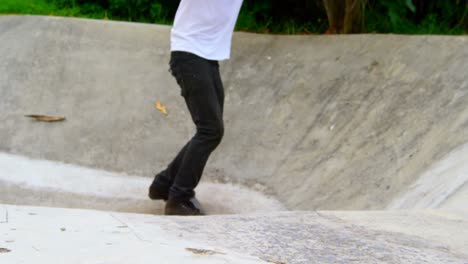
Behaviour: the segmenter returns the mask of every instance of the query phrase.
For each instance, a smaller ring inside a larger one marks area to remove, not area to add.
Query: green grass
[[[88,18],[120,20],[129,21],[129,19],[108,15],[105,10],[89,10],[85,8],[76,7],[70,8],[60,8],[50,1],[44,0],[0,0],[0,14],[20,14],[43,15],[74,17],[81,17]],[[291,20],[278,23],[274,23],[270,20],[266,21],[258,21],[251,13],[245,12],[241,12],[237,22],[236,30],[263,33],[301,34],[306,33],[318,33],[324,30],[324,28],[318,28],[311,23],[301,24]],[[161,19],[158,21],[154,21],[154,23],[161,24],[170,24],[173,22],[167,19]],[[142,20],[141,22],[149,22],[151,21]]]
[[[326,31],[327,25],[326,21],[317,20],[316,23],[311,22],[305,23],[300,23],[292,19],[279,21],[275,22],[270,18],[264,21],[259,21],[255,19],[253,15],[247,12],[241,12],[238,18],[236,26],[236,30],[252,32],[259,33],[282,34],[318,34]]]
[[[50,4],[46,3],[45,1],[37,0],[0,0],[0,13],[7,14],[47,14],[50,12],[51,8]]]
[[[134,10],[131,11],[132,16],[110,14],[98,4],[70,5],[56,6],[55,1],[47,0],[0,0],[0,14],[21,14],[44,15],[101,19],[107,19],[129,21],[163,24],[169,25],[173,22],[168,15],[163,12],[162,7],[156,5],[151,8],[151,18],[145,17]],[[413,34],[466,34],[462,21],[466,21],[465,17],[468,16],[468,7],[464,12],[463,16],[457,26],[450,26],[448,22],[442,17],[438,17],[435,15],[428,15],[421,23],[417,25],[406,19],[401,15],[381,15],[379,10],[368,10],[373,12],[366,15],[366,30],[371,33],[375,32],[386,33]],[[236,30],[261,33],[288,34],[316,34],[325,32],[327,25],[327,21],[318,20],[305,23],[300,23],[294,20],[273,21],[271,17],[259,16],[265,7],[258,5],[261,7],[251,9],[243,8],[240,13],[236,27]]]
[[[106,17],[104,12],[95,14],[84,14],[78,7],[72,8],[58,8],[55,4],[48,2],[45,0],[0,0],[0,14],[20,14],[43,15],[57,16],[76,17],[97,18],[101,19]]]

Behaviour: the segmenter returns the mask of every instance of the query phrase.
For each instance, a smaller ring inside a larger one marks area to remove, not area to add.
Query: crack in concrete
[[[151,241],[142,239],[132,227],[122,220],[120,219],[116,216],[112,214],[109,214],[110,216],[123,225],[127,227],[134,236],[139,240],[143,242],[149,243],[153,242]]]

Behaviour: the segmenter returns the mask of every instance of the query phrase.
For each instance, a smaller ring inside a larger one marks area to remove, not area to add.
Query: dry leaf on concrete
[[[37,121],[46,122],[55,122],[64,121],[65,119],[65,117],[55,116],[37,115],[25,115],[25,117],[28,117],[36,119]]]
[[[200,255],[212,255],[219,254],[226,255],[223,253],[212,250],[199,249],[191,248],[186,248],[186,250],[195,254]]]
[[[275,264],[287,264],[285,262],[277,261],[270,261],[272,260],[268,261],[269,262]]]
[[[286,264],[286,262],[279,261],[275,260],[266,259],[260,258],[263,260],[269,263],[278,264]]]
[[[11,250],[4,248],[0,248],[0,253],[7,253],[11,252]]]
[[[155,104],[155,108],[163,113],[163,114],[168,115],[166,107],[158,101]]]

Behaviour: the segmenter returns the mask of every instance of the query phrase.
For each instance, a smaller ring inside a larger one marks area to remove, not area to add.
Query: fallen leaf
[[[280,264],[286,264],[286,262],[279,261],[275,260],[263,259],[262,260],[269,262],[267,263]]]
[[[155,108],[162,112],[163,114],[168,115],[166,107],[158,101],[155,104]]]
[[[0,248],[0,253],[7,253],[11,252],[11,250],[4,248]]]
[[[200,255],[212,255],[219,254],[226,255],[223,253],[212,250],[199,249],[191,248],[186,248],[186,250],[195,254]]]
[[[28,117],[36,119],[37,121],[46,122],[55,122],[64,121],[65,119],[65,117],[55,116],[37,115],[25,115],[25,117]]]

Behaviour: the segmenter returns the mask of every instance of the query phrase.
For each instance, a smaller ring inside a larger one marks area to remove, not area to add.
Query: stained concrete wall
[[[238,33],[234,37],[232,59],[221,66],[226,92],[226,137],[211,159],[203,179],[265,185],[267,192],[274,194],[291,209],[382,209],[406,191],[432,164],[442,160],[458,146],[468,141],[468,77],[468,37],[374,35],[336,36],[273,36]],[[167,70],[169,55],[169,28],[161,26],[62,18],[1,16],[0,24],[0,151],[59,161],[135,175],[151,176],[169,162],[194,130],[177,86]],[[67,116],[66,122],[50,124],[34,122],[22,116],[31,113]],[[153,108],[157,99],[167,106],[169,115],[165,116]]]

